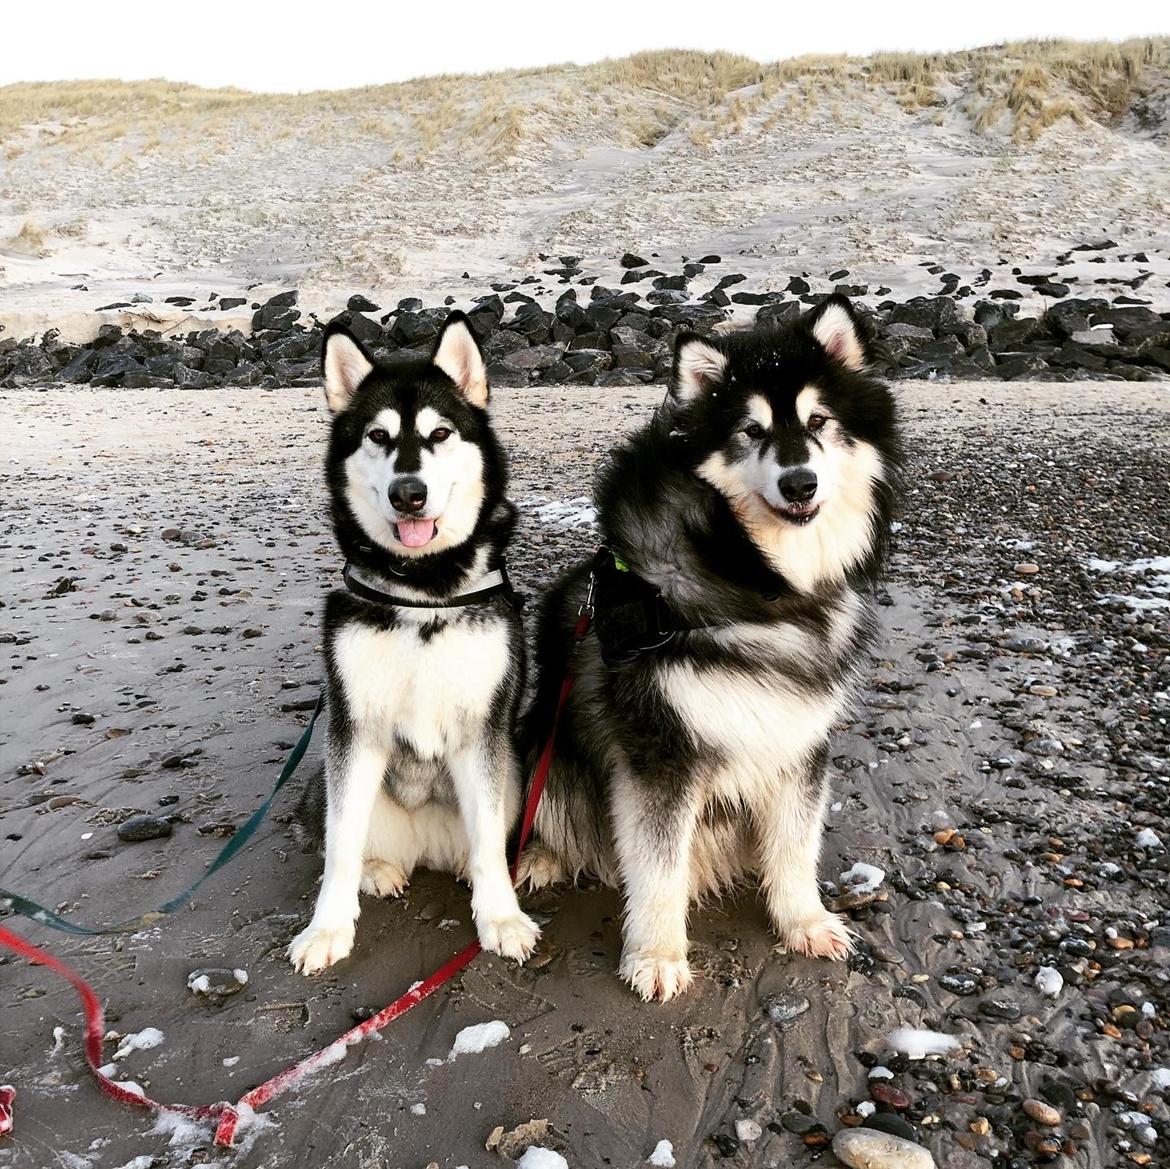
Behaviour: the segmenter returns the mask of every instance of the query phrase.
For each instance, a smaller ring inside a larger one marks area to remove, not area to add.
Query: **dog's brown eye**
[[[429,437],[431,441],[437,443],[441,443],[451,436],[452,432],[451,428],[439,427],[434,430]]]
[[[822,414],[814,413],[809,416],[806,425],[810,431],[819,431],[826,425],[828,418]]]
[[[765,432],[764,428],[759,422],[751,421],[743,429],[742,433],[750,439],[755,440],[761,438]]]
[[[367,434],[367,438],[377,445],[386,445],[390,439],[388,433],[385,429],[379,428],[372,428]]]

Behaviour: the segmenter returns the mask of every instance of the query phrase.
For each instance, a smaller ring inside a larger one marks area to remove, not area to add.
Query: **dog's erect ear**
[[[374,368],[373,362],[359,342],[341,325],[334,324],[327,327],[324,335],[322,363],[327,404],[332,414],[340,413],[348,407],[361,384]]]
[[[829,356],[851,370],[860,371],[869,363],[869,356],[866,336],[849,301],[843,296],[835,295],[828,298],[808,314],[807,319],[814,337]]]
[[[670,384],[670,394],[678,402],[684,404],[692,402],[719,386],[724,379],[728,362],[728,356],[708,340],[694,333],[686,332],[680,334],[676,342],[673,368]]]
[[[436,344],[432,360],[435,365],[453,381],[464,398],[473,406],[485,408],[489,399],[489,390],[483,356],[468,317],[456,310],[448,316]]]

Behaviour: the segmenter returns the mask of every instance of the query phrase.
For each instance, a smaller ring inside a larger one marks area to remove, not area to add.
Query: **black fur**
[[[833,305],[842,306],[854,321],[864,353],[873,354],[868,332],[844,298],[836,297],[787,325],[700,339],[727,357],[726,371],[690,401],[678,379],[679,351],[700,338],[685,333],[676,341],[676,373],[665,402],[649,423],[615,448],[599,471],[594,493],[603,541],[640,577],[653,586],[693,632],[677,633],[663,645],[606,668],[590,634],[572,665],[579,678],[558,736],[545,813],[537,832],[569,864],[592,857],[604,868],[614,863],[609,808],[615,760],[635,776],[657,836],[665,842],[675,830],[674,809],[697,776],[713,774],[722,749],[704,741],[682,721],[660,685],[663,668],[673,662],[808,695],[836,693],[857,673],[874,630],[870,600],[884,561],[903,460],[893,397],[883,383],[830,357],[812,333],[818,318]],[[825,581],[811,591],[800,591],[770,563],[723,494],[696,473],[706,458],[734,444],[750,394],[766,396],[775,422],[766,441],[775,444],[781,465],[800,464],[817,438],[796,417],[797,394],[813,384],[851,446],[862,441],[878,450],[885,476],[874,492],[867,552],[841,580]],[[535,655],[538,687],[525,721],[523,740],[527,759],[533,760],[552,722],[562,678],[569,667],[572,633],[590,569],[584,562],[566,572],[550,589],[541,608]],[[749,641],[710,636],[700,626],[732,627],[740,623],[794,627],[812,638],[820,651],[806,660],[772,660]],[[821,793],[825,745],[822,741],[789,777],[815,805]],[[826,635],[850,592],[862,602],[845,644],[833,646]],[[708,824],[730,814],[726,805],[708,805],[700,815]],[[600,609],[607,604],[604,587],[596,599]]]

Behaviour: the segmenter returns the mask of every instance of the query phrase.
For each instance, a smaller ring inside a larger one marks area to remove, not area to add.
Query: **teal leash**
[[[32,921],[58,931],[78,936],[95,936],[136,931],[154,925],[163,917],[174,914],[186,904],[208,879],[224,867],[245,847],[266,816],[278,794],[299,766],[311,741],[315,725],[324,705],[324,692],[319,696],[311,717],[300,738],[291,751],[269,795],[224,846],[210,865],[195,882],[160,907],[136,917],[102,927],[90,927],[72,922],[22,894],[0,887],[0,909],[7,908]]]

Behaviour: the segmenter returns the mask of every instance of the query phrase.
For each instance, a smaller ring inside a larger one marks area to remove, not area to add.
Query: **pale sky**
[[[341,3],[316,2],[116,5],[87,0],[11,0],[3,6],[0,83],[87,78],[140,79],[158,77],[210,86],[231,85],[264,92],[344,88],[438,73],[481,72],[570,61],[582,63],[654,48],[727,49],[765,62],[812,52],[866,53],[888,49],[956,49],[1007,40],[1049,37],[1108,39],[1170,33],[1170,5],[1164,0],[1133,0],[1108,4],[1086,0],[813,0],[655,0],[551,0],[543,5],[505,0],[345,0]]]

